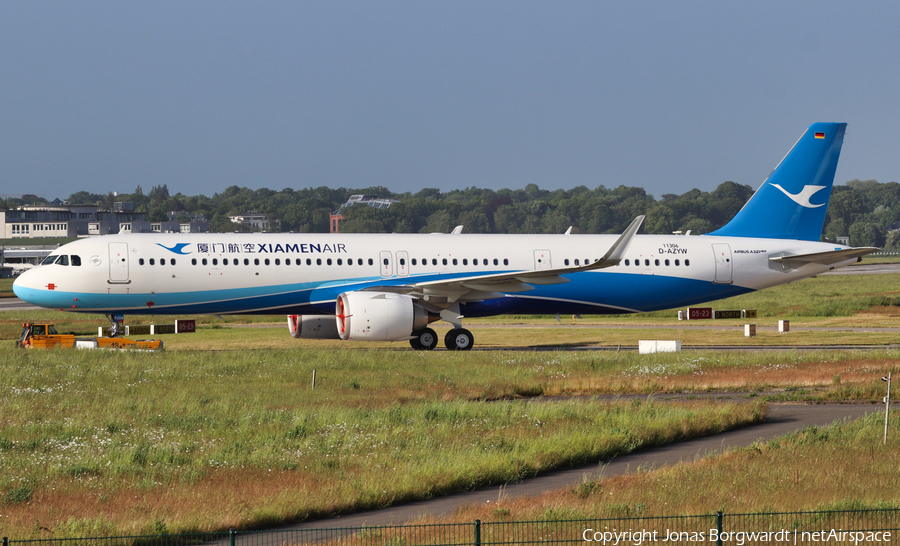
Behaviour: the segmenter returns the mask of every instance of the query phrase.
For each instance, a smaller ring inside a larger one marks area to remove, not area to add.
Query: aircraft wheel
[[[436,347],[438,340],[436,332],[430,328],[426,328],[412,333],[413,337],[410,341],[410,345],[417,350],[432,350]]]
[[[451,351],[460,350],[462,351],[471,349],[474,344],[474,338],[470,331],[462,328],[457,329],[452,329],[446,334],[444,339],[446,348]]]

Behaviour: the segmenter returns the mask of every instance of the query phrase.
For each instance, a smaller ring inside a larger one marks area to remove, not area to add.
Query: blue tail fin
[[[818,241],[821,235],[845,131],[846,123],[815,123],[809,127],[768,178],[732,220],[720,229],[708,235],[806,240]]]

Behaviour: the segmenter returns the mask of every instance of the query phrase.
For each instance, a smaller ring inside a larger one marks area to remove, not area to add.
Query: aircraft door
[[[405,277],[409,275],[409,257],[407,251],[399,251],[396,253],[397,263],[397,274],[401,277]]]
[[[549,250],[543,249],[545,250],[534,250],[534,266],[535,270],[541,270],[548,269],[552,268],[551,255]]]
[[[731,284],[733,281],[732,253],[728,244],[719,243],[712,244],[715,260],[715,283],[720,284]]]
[[[389,278],[393,275],[392,254],[390,251],[381,251],[379,259],[380,268],[380,272],[381,276],[385,278]]]
[[[109,278],[108,282],[111,284],[119,283],[124,284],[130,283],[129,276],[128,253],[128,244],[123,242],[108,243],[109,261]]]

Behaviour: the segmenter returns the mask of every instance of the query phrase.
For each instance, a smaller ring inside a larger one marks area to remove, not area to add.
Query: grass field
[[[884,389],[880,375],[900,371],[900,351],[888,348],[879,351],[689,352],[640,356],[633,352],[416,352],[403,343],[366,344],[294,340],[288,336],[281,317],[200,317],[198,334],[163,337],[168,349],[160,354],[17,350],[13,345],[24,320],[51,320],[60,330],[94,334],[104,318],[51,311],[0,312],[0,531],[14,538],[83,536],[253,527],[389,504],[492,483],[503,483],[545,470],[593,461],[612,454],[753,422],[765,415],[765,400],[880,400]],[[729,511],[872,505],[898,499],[896,465],[874,464],[892,457],[897,441],[884,449],[870,438],[877,423],[871,419],[833,431],[812,430],[775,442],[689,465],[601,481],[494,508],[462,511],[460,521],[599,515],[700,513],[718,505]],[[661,329],[680,325],[673,313],[569,319],[501,317],[470,322],[478,347],[608,346],[635,345],[638,339],[680,339],[686,345],[894,344],[893,332],[803,331],[803,326],[897,326],[900,275],[825,276],[715,304],[715,308],[756,308],[763,316],[755,323],[770,327],[780,318],[790,318],[795,331],[783,336],[763,329],[756,338],[743,338],[742,321],[700,321],[700,325],[732,325],[730,330]],[[720,391],[758,392],[759,404],[616,402],[572,401],[555,404],[529,404],[527,398],[544,395],[691,392]],[[636,325],[638,329],[612,329],[615,324]],[[155,317],[155,323],[171,322],[175,317]],[[837,478],[821,478],[822,468]]]
[[[876,413],[855,421],[826,428],[811,427],[772,441],[706,458],[700,461],[598,480],[587,480],[572,489],[552,491],[539,496],[505,500],[494,506],[471,506],[461,510],[448,521],[469,522],[479,519],[485,521],[563,519],[708,514],[718,510],[729,513],[847,510],[873,508],[900,508],[900,475],[897,471],[895,454],[900,447],[900,418],[891,418],[891,432],[886,446],[882,444],[884,416]]]
[[[13,297],[16,295],[13,293],[12,286],[15,279],[8,278],[0,279],[0,298],[6,298]]]
[[[494,352],[474,361],[457,353],[396,355],[369,351],[259,351],[143,353],[106,353],[71,351],[21,351],[0,349],[0,521],[9,536],[80,536],[253,527],[378,506],[519,479],[540,471],[593,461],[642,447],[715,432],[762,419],[765,406],[692,402],[685,404],[574,402],[531,405],[517,396],[539,394],[542,381],[564,376],[570,364],[565,355],[527,355],[526,359]],[[321,372],[315,390],[308,385],[313,367]]]

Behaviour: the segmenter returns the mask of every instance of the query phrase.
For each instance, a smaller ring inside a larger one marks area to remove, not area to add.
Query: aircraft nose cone
[[[34,289],[35,271],[30,270],[23,273],[17,277],[13,283],[13,291],[17,298],[30,303],[34,296],[35,288]]]

